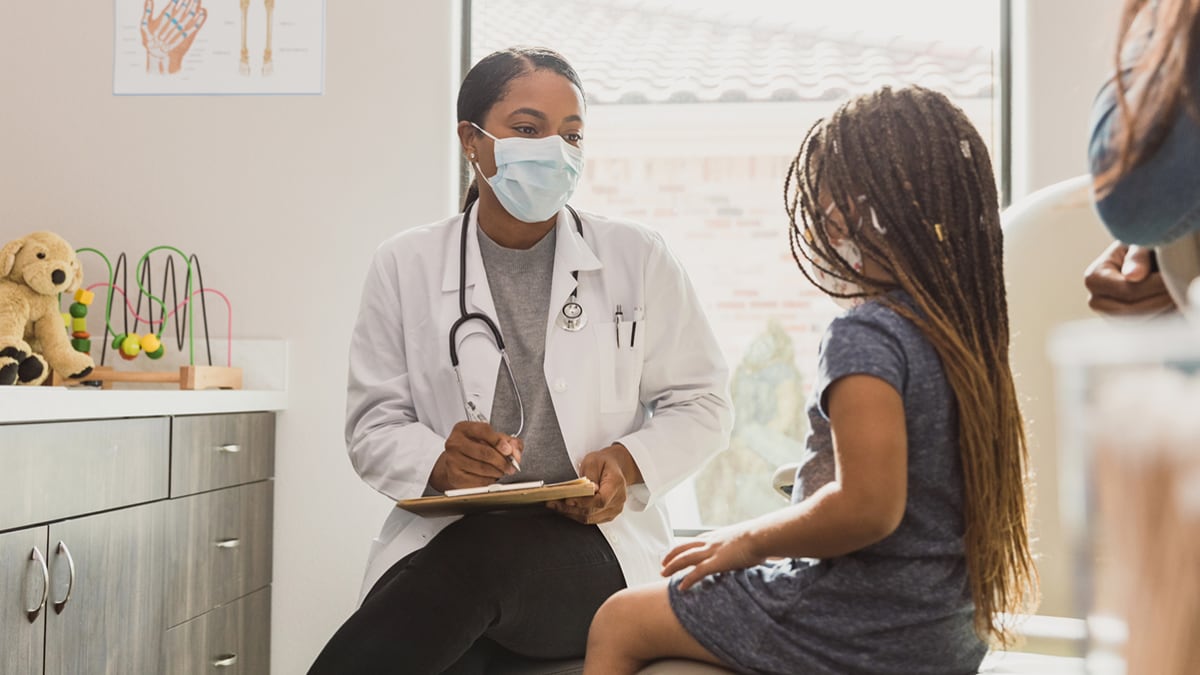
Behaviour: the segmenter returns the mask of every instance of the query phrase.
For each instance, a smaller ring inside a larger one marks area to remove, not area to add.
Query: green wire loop
[[[84,247],[76,250],[76,254],[85,253],[92,253],[100,257],[107,267],[107,279],[110,286],[107,290],[106,299],[105,324],[111,334],[116,335],[117,333],[111,323],[111,309],[112,299],[115,292],[112,288],[116,281],[113,277],[113,267],[109,259],[104,253],[97,249],[89,247]]]

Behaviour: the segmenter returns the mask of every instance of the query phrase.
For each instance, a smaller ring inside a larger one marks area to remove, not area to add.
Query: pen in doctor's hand
[[[516,460],[512,450],[510,447],[510,454],[504,455],[506,459],[514,468],[518,472],[522,471],[521,467],[517,460]],[[513,442],[510,438],[506,438],[500,442],[502,443],[511,445]]]
[[[490,423],[486,416],[480,411],[473,401],[467,401],[466,405],[466,409],[468,420],[476,422]],[[506,455],[502,454],[508,462],[518,473],[522,470],[519,463],[514,457],[510,447],[510,454]],[[511,444],[511,440],[506,438],[500,443]],[[498,452],[500,448],[496,448]]]

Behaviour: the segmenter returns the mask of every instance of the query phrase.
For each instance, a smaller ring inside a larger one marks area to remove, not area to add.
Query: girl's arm
[[[696,566],[679,583],[682,591],[709,574],[752,566],[772,557],[835,557],[856,551],[885,538],[897,528],[903,516],[907,497],[907,442],[904,406],[899,392],[884,380],[868,375],[849,375],[830,384],[825,397],[831,425],[836,472],[833,480],[799,503],[737,525],[716,530],[700,539],[678,546],[664,558],[664,577],[690,566]]]

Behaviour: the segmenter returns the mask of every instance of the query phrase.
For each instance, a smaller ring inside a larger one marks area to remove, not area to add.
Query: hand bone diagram
[[[155,0],[145,0],[140,23],[142,42],[147,54],[146,69],[149,74],[170,75],[182,70],[183,60],[208,18],[208,11],[202,7],[203,0],[170,0],[155,17]],[[263,54],[262,75],[271,75],[273,71],[272,30],[275,0],[263,0],[266,11],[266,44]],[[247,34],[247,21],[251,0],[240,0],[241,18],[241,45],[239,71],[242,75],[251,75]]]
[[[153,16],[155,0],[146,0],[140,26],[142,43],[147,53],[147,72],[153,74],[174,74],[181,70],[184,57],[194,42],[199,31],[207,21],[207,11],[202,6],[201,0],[171,0],[157,17]]]

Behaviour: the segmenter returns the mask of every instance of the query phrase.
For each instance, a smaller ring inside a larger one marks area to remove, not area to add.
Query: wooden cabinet
[[[274,415],[270,413],[210,415],[175,417],[172,429],[171,497],[176,497],[268,478],[272,475],[274,463]]]
[[[166,498],[169,461],[170,418],[129,419],[6,425],[0,427],[0,531],[32,523],[41,523]]]
[[[46,527],[37,527],[0,534],[0,598],[4,599],[0,611],[0,673],[42,673],[46,615],[48,602],[49,580],[45,556],[48,535]]]
[[[156,502],[49,525],[51,591],[46,607],[45,675],[156,673],[161,660],[163,628],[164,502]]]
[[[167,626],[176,625],[268,585],[271,578],[272,516],[273,485],[269,480],[170,500],[171,547],[168,562],[167,595]]]
[[[63,675],[214,672],[266,674],[269,670],[269,653],[274,437],[273,413],[228,414],[0,425],[0,673],[7,675]]]
[[[270,588],[266,587],[167,631],[165,672],[175,675],[204,675],[215,671],[231,675],[266,675],[269,671],[269,650]]]

